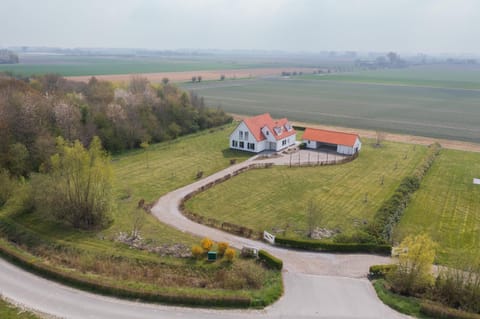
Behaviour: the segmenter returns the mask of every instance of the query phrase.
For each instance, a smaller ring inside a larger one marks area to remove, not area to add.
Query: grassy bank
[[[414,195],[410,204],[406,210],[395,232],[395,240],[399,241],[407,235],[426,232],[440,245],[437,252],[438,260],[442,264],[455,261],[457,257],[463,254],[477,254],[480,250],[480,185],[473,185],[473,178],[480,178],[480,153],[475,153],[450,150],[443,149],[424,179],[420,188]]]
[[[280,272],[266,269],[253,260],[238,259],[231,264],[221,260],[215,263],[209,263],[188,258],[182,258],[177,254],[189,255],[191,244],[199,242],[198,238],[166,226],[147,213],[137,207],[141,198],[148,205],[165,193],[194,181],[199,170],[203,171],[205,176],[230,165],[230,159],[244,160],[248,155],[227,150],[228,137],[233,125],[220,129],[183,137],[174,141],[151,146],[147,151],[134,151],[117,156],[112,160],[116,177],[114,186],[118,206],[114,214],[114,223],[107,229],[99,231],[78,231],[50,221],[35,211],[22,210],[23,195],[27,192],[28,184],[23,185],[18,194],[0,210],[0,234],[9,241],[2,241],[0,244],[16,254],[20,254],[21,260],[35,262],[41,274],[52,277],[52,272],[61,274],[52,278],[82,287],[81,281],[98,285],[98,289],[121,296],[135,296],[161,302],[196,304],[199,299],[212,299],[199,304],[213,305],[221,298],[248,300],[250,306],[262,306],[278,298],[282,291]],[[130,245],[119,242],[119,233],[131,233],[135,217],[139,214],[143,215],[144,221],[140,231],[141,238],[137,243],[141,249],[132,249]],[[91,284],[84,284],[87,289],[93,289]]]
[[[32,313],[24,310],[13,305],[4,300],[3,300],[0,295],[0,318],[5,319],[39,319],[39,317]]]

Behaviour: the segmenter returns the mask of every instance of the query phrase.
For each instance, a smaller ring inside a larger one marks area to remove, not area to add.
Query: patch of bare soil
[[[313,72],[314,68],[252,68],[250,69],[239,69],[217,70],[191,71],[169,72],[153,73],[131,74],[107,75],[96,75],[95,77],[100,80],[116,82],[128,82],[134,76],[140,75],[140,76],[145,77],[151,82],[157,83],[161,82],[163,78],[167,78],[172,82],[182,82],[191,81],[193,76],[201,76],[203,80],[219,80],[222,74],[227,79],[251,78],[259,76],[280,75],[282,71],[291,72],[295,71],[300,72],[309,73]],[[88,82],[91,76],[68,76],[67,79],[75,81]]]
[[[424,145],[429,145],[436,142],[441,144],[443,148],[465,151],[480,152],[480,144],[473,143],[454,140],[432,138],[428,137],[401,134],[387,133],[385,139],[386,140],[390,141]],[[299,126],[323,129],[340,131],[359,134],[361,137],[370,138],[376,138],[376,131],[371,130],[357,129],[335,126],[308,123],[302,122],[292,121],[293,126]],[[231,114],[235,120],[242,120],[248,117],[248,116],[236,114]]]

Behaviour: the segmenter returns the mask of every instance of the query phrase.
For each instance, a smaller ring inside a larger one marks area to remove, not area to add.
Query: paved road
[[[179,229],[203,236],[208,236],[218,241],[227,241],[238,248],[247,245],[266,249],[284,260],[284,275],[285,295],[273,305],[263,310],[217,310],[184,308],[141,303],[100,296],[71,288],[45,280],[29,273],[0,259],[0,294],[12,301],[31,309],[62,318],[113,318],[117,319],[152,318],[160,319],[167,318],[202,319],[233,318],[320,318],[343,319],[408,318],[385,306],[377,297],[370,283],[365,278],[369,265],[388,262],[390,258],[370,255],[348,255],[302,252],[274,247],[267,244],[239,237],[192,222],[183,216],[178,209],[178,204],[182,197],[193,190],[232,171],[250,163],[244,162],[226,169],[213,175],[163,196],[152,209],[152,213],[162,221]]]
[[[284,280],[287,293],[275,304],[263,310],[215,310],[175,307],[141,303],[100,296],[70,288],[38,277],[16,267],[0,258],[0,294],[29,308],[61,318],[82,319],[88,318],[92,319],[101,318],[130,319],[140,318],[145,319],[168,319],[172,318],[195,319],[216,319],[225,318],[229,319],[246,318],[270,319],[297,318],[301,319],[312,318],[350,318],[358,319],[405,318],[384,305],[378,300],[372,287],[367,280],[299,274],[285,273]]]

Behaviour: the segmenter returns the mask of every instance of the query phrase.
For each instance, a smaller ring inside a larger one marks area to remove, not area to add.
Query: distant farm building
[[[360,151],[362,145],[359,136],[356,134],[332,131],[328,130],[315,129],[311,128],[306,128],[303,136],[303,140],[307,148],[312,149],[329,149],[341,154],[348,155],[352,155]]]
[[[295,144],[296,140],[296,132],[286,118],[275,120],[272,119],[269,113],[266,113],[243,120],[230,135],[230,148],[233,149],[242,150],[257,153],[267,150],[274,151],[279,151]]]

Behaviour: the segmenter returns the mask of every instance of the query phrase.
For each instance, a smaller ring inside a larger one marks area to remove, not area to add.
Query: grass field
[[[307,220],[306,208],[309,201],[313,200],[321,210],[322,220],[319,226],[331,229],[338,229],[347,234],[372,219],[375,212],[384,200],[390,196],[403,177],[410,173],[425,152],[426,148],[407,144],[393,143],[385,143],[385,147],[375,148],[369,142],[364,142],[359,158],[352,162],[343,165],[303,168],[276,167],[269,169],[253,170],[235,177],[195,197],[186,203],[188,209],[201,215],[245,226],[260,231],[267,230],[271,231],[288,229],[286,236],[297,237],[306,236]],[[383,175],[384,185],[380,184]]]
[[[75,56],[48,55],[44,56],[20,56],[21,63],[13,65],[0,65],[0,71],[9,71],[15,74],[26,75],[50,73],[56,73],[66,76],[98,75],[115,74],[130,74],[185,71],[214,70],[255,68],[262,67],[274,67],[279,64],[259,61],[235,61],[224,59],[202,58],[173,58],[151,57],[123,57]]]
[[[451,88],[437,88],[412,85],[388,85],[380,84],[293,78],[288,79],[271,78],[219,83],[205,83],[193,86],[189,84],[181,85],[186,89],[191,89],[203,96],[210,105],[219,105],[228,112],[248,115],[269,112],[275,117],[287,117],[292,120],[365,129],[381,130],[406,134],[476,142],[480,142],[480,107],[480,91]]]
[[[228,136],[234,128],[233,124],[213,133],[204,132],[193,136],[186,136],[170,142],[162,143],[151,146],[146,153],[142,151],[133,151],[114,158],[115,189],[120,205],[115,217],[116,222],[108,232],[112,233],[127,229],[133,220],[125,217],[136,208],[139,200],[144,199],[148,204],[170,191],[194,182],[198,171],[203,171],[205,177],[230,165],[230,159],[244,160],[251,156],[249,153],[235,151],[228,149]],[[144,236],[154,238],[160,236],[165,241],[174,241],[177,236],[185,236],[184,233],[172,230],[151,217],[144,227]]]
[[[3,300],[0,295],[0,318],[5,319],[38,319],[39,317],[29,312],[24,311],[10,304]]]
[[[15,207],[16,200],[11,201],[0,210],[0,216],[6,216],[27,233],[34,233],[33,242],[26,239],[24,248],[35,255],[26,257],[41,263],[46,259],[48,264],[56,265],[64,271],[75,273],[83,278],[113,285],[121,283],[124,287],[149,291],[159,291],[208,296],[249,296],[256,300],[270,300],[281,288],[281,278],[278,272],[265,270],[252,260],[238,260],[231,265],[220,261],[216,263],[196,262],[189,258],[178,258],[151,253],[146,250],[138,250],[114,241],[119,232],[131,232],[136,210],[145,215],[145,222],[140,234],[145,244],[154,247],[176,244],[183,244],[188,252],[193,243],[198,243],[201,239],[167,226],[141,210],[136,209],[138,201],[143,198],[146,203],[151,203],[165,193],[194,181],[197,172],[201,170],[207,175],[230,165],[230,158],[242,160],[250,156],[244,153],[230,151],[225,149],[228,144],[228,136],[234,127],[230,125],[219,129],[182,137],[176,140],[151,146],[147,152],[134,151],[117,156],[113,159],[115,179],[114,189],[118,206],[114,214],[114,223],[107,229],[100,231],[78,231],[49,221],[36,212],[19,212]],[[252,282],[261,283],[256,289],[247,289],[244,282],[250,274],[257,277]],[[13,226],[0,225],[0,230],[9,231]],[[219,274],[223,274],[224,279],[218,279]],[[244,274],[238,279],[239,273]],[[222,286],[222,282],[228,285]]]
[[[412,201],[401,220],[395,234],[396,239],[401,240],[405,235],[426,232],[431,235],[434,240],[439,243],[438,262],[443,263],[456,260],[461,255],[480,254],[480,185],[473,185],[473,178],[480,178],[480,154],[448,150],[442,150],[423,182],[421,187],[414,196]]]
[[[333,81],[338,81],[364,83],[374,83],[392,85],[427,86],[442,88],[473,89],[480,89],[480,65],[427,65],[425,66],[419,66],[400,69],[386,69],[367,71],[349,72],[337,74],[307,74],[302,76],[303,79],[311,79]]]

